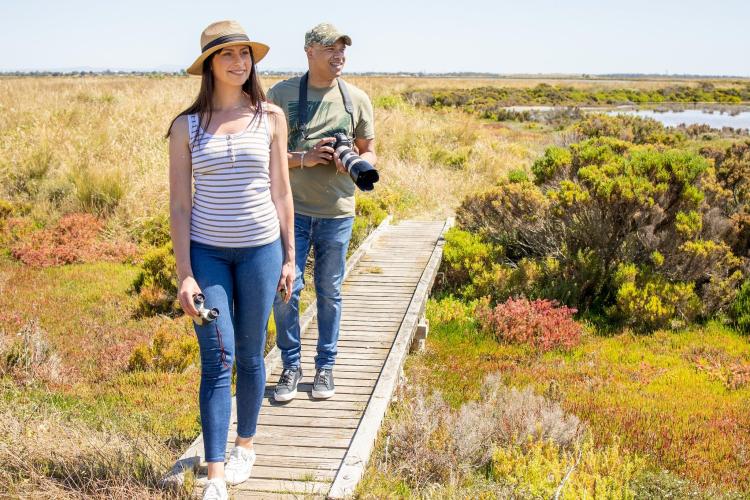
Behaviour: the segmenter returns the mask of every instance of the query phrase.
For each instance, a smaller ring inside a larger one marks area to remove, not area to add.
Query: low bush
[[[737,329],[746,334],[750,334],[750,280],[746,280],[737,294],[729,310],[731,320]]]
[[[133,291],[138,294],[139,298],[136,315],[149,316],[157,314],[167,314],[172,315],[176,313],[178,308],[177,295],[177,280],[176,263],[171,242],[148,251],[144,256],[141,265],[141,270],[132,285]]]
[[[513,447],[499,448],[493,453],[492,468],[492,476],[496,481],[512,485],[527,492],[531,498],[561,498],[565,499],[594,498],[633,498],[634,494],[631,484],[645,469],[645,460],[622,452],[617,443],[602,449],[594,448],[593,440],[589,438],[577,445],[574,451],[562,451],[552,443],[543,441],[530,442],[524,447],[517,446]]]
[[[0,376],[9,376],[20,384],[27,385],[36,382],[55,382],[60,374],[60,359],[48,341],[48,334],[42,329],[37,320],[31,320],[23,325],[14,337],[8,338],[0,337]]]
[[[91,214],[69,214],[61,218],[54,226],[36,231],[29,232],[12,247],[11,254],[17,259],[28,265],[41,267],[66,264],[101,261],[118,262],[124,262],[132,260],[136,256],[137,249],[132,243],[124,241],[111,241],[105,240],[102,234],[103,222]]]
[[[556,302],[548,300],[539,300],[530,301],[524,298],[515,299],[511,298],[491,309],[485,302],[476,308],[476,314],[479,322],[483,329],[502,342],[525,344],[542,351],[546,351],[554,349],[569,349],[577,345],[580,341],[583,328],[572,318],[576,311],[565,306],[558,307]]]
[[[360,195],[356,197],[356,216],[354,222],[350,244],[350,252],[354,251],[379,224],[386,218],[388,214],[385,208],[378,199],[368,195]]]
[[[630,115],[621,114],[617,115],[589,114],[579,121],[573,126],[573,130],[585,138],[612,137],[637,144],[654,144],[677,145],[685,141],[685,137],[682,133],[669,130],[657,120]]]
[[[401,478],[414,488],[424,488],[431,483],[455,484],[465,474],[490,466],[496,448],[507,446],[524,446],[531,442],[542,441],[563,449],[573,448],[580,438],[583,427],[577,418],[562,411],[559,405],[533,393],[530,389],[518,390],[504,386],[497,375],[487,377],[481,393],[483,397],[480,401],[467,403],[458,410],[451,410],[438,393],[428,397],[418,392],[404,395],[404,403],[398,407],[399,414],[388,420],[385,431],[389,438],[388,463],[383,469]]]
[[[171,325],[166,325],[159,328],[154,335],[153,339],[148,343],[137,346],[131,355],[128,364],[128,369],[132,371],[149,371],[182,372],[192,366],[197,366],[199,359],[199,347],[190,321],[186,319],[183,323],[184,328],[177,330]]]
[[[466,198],[457,212],[459,229],[472,234],[446,240],[446,276],[453,278],[451,290],[470,300],[489,295],[494,305],[514,296],[553,299],[591,315],[600,315],[644,331],[667,326],[677,327],[727,310],[749,268],[738,222],[745,212],[747,196],[743,183],[715,170],[704,157],[684,150],[637,144],[605,136],[564,147],[551,147],[532,167],[535,182],[502,180],[495,188]],[[474,260],[451,259],[452,255],[468,253],[468,249],[495,248]]]

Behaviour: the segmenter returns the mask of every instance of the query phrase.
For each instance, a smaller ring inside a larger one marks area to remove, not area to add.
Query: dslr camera
[[[374,189],[374,185],[379,179],[378,171],[369,163],[356,154],[352,148],[353,141],[344,133],[339,132],[333,135],[335,142],[332,144],[335,154],[346,168],[350,176],[356,185],[363,191],[370,191]]]
[[[219,316],[219,310],[216,308],[207,309],[204,305],[205,301],[205,298],[203,294],[195,294],[193,297],[194,304],[198,312],[198,317],[194,318],[194,322],[198,325],[202,325],[210,323],[217,319]]]

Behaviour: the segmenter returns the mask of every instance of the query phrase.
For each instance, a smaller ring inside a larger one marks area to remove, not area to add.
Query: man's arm
[[[366,161],[375,166],[377,162],[377,156],[375,152],[375,138],[365,139],[357,138],[354,142],[360,156]]]

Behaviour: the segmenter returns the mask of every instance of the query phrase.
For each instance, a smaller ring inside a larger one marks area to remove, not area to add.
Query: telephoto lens
[[[344,165],[355,184],[363,191],[370,191],[374,189],[374,185],[379,179],[378,171],[368,162],[363,159],[353,151],[351,139],[345,133],[337,133],[332,136],[336,139],[334,145],[335,154]]]
[[[195,307],[198,311],[198,316],[194,318],[194,322],[198,325],[202,325],[213,322],[215,320],[219,317],[219,310],[215,308],[208,309],[204,307],[205,298],[203,294],[195,294],[193,297]]]

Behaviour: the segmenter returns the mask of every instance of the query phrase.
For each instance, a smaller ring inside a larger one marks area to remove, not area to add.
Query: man
[[[335,362],[341,312],[341,289],[355,212],[355,185],[331,147],[334,133],[343,132],[354,139],[354,144],[361,157],[373,165],[377,162],[374,147],[374,127],[372,106],[366,94],[355,86],[339,81],[345,62],[346,47],[351,45],[351,38],[330,24],[322,23],[306,32],[304,49],[308,60],[308,74],[278,83],[268,91],[268,99],[284,109],[289,124],[288,157],[295,212],[296,274],[291,300],[287,303],[277,299],[274,305],[274,313],[277,329],[277,345],[281,351],[283,370],[274,393],[275,401],[289,401],[296,396],[298,383],[302,377],[299,317],[299,297],[304,284],[304,271],[308,253],[312,247],[314,257],[314,279],[317,301],[318,342],[312,396],[316,398],[329,398],[334,395],[333,367]],[[300,101],[307,104],[300,114]],[[344,99],[350,100],[349,113]]]

